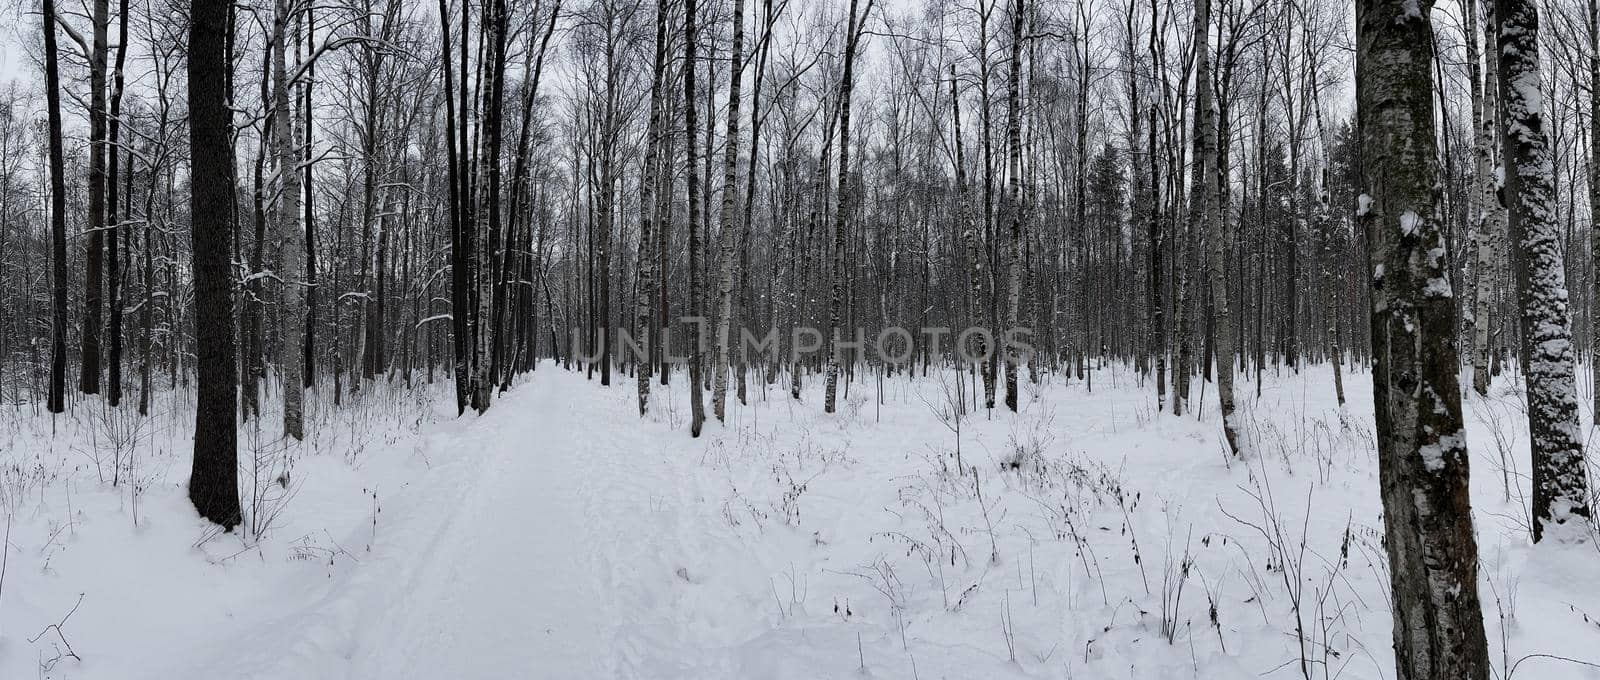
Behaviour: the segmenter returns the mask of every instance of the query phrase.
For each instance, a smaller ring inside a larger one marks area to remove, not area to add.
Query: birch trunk
[[[973,215],[973,206],[968,185],[963,147],[959,98],[955,65],[949,67],[953,117],[953,132],[955,151],[957,206],[968,271],[971,323],[974,328],[986,328],[985,305],[988,298],[982,284],[986,276],[984,265],[985,259]],[[983,372],[986,407],[992,409],[994,405],[994,391],[993,374],[987,370],[987,355],[991,350],[986,344],[983,334],[973,333],[974,346],[970,355],[979,359],[979,370]],[[960,351],[967,348],[958,348],[958,357]]]
[[[1497,194],[1497,184],[1494,174],[1494,145],[1497,85],[1484,86],[1478,55],[1476,0],[1467,0],[1467,57],[1472,96],[1472,120],[1474,127],[1474,185],[1472,196],[1476,266],[1475,292],[1472,310],[1473,334],[1472,354],[1473,388],[1479,395],[1487,395],[1490,381],[1490,332],[1495,286],[1502,258],[1498,257],[1497,248],[1504,238],[1503,213]],[[1485,18],[1493,16],[1492,4],[1495,0],[1485,0]],[[1492,28],[1485,23],[1485,38]]]
[[[297,311],[304,308],[304,234],[299,230],[301,174],[298,170],[294,118],[290,104],[288,76],[288,38],[291,10],[291,0],[277,0],[274,35],[273,94],[273,141],[279,202],[275,214],[274,246],[279,264],[277,272],[280,284],[280,309],[293,311],[279,314],[281,326],[281,386],[284,402],[283,425],[285,436],[303,440],[304,377],[303,372],[304,316]]]
[[[738,198],[738,168],[740,89],[742,73],[743,27],[744,0],[733,0],[733,28],[727,122],[726,126],[724,171],[720,221],[720,266],[718,288],[715,371],[713,393],[713,412],[718,421],[724,421],[730,362],[730,331],[734,312],[733,289],[739,261],[737,255],[739,227],[736,221],[736,205]]]
[[[656,289],[655,254],[650,246],[654,243],[654,218],[658,209],[655,194],[660,178],[658,160],[663,122],[662,90],[667,52],[667,9],[664,3],[657,3],[656,14],[655,50],[650,96],[650,112],[646,136],[645,155],[641,169],[640,192],[640,230],[638,254],[638,278],[635,317],[644,350],[642,359],[636,372],[639,410],[641,417],[647,412],[651,386],[653,339],[650,334],[652,305]]]
[[[1539,22],[1537,6],[1528,0],[1496,0],[1501,126],[1505,173],[1504,194],[1508,209],[1508,230],[1519,255],[1514,260],[1521,324],[1520,344],[1527,359],[1523,372],[1527,395],[1533,480],[1532,529],[1535,543],[1552,531],[1558,541],[1587,541],[1588,533],[1587,479],[1579,423],[1575,369],[1560,226],[1555,219],[1554,165],[1545,133],[1538,38]]]
[[[824,412],[831,413],[836,411],[837,386],[842,354],[841,343],[837,337],[841,324],[846,292],[845,254],[847,245],[847,219],[849,214],[850,130],[851,103],[854,75],[854,61],[859,39],[859,26],[864,25],[865,16],[857,17],[858,0],[851,0],[846,26],[846,42],[843,73],[839,89],[839,161],[833,241],[833,254],[830,275],[832,280],[828,329],[823,339],[831,344],[827,362]],[[868,0],[868,12],[873,0]]]
[[[697,121],[695,76],[696,70],[696,24],[697,0],[685,0],[685,58],[683,67],[687,198],[688,202],[689,292],[689,316],[698,316],[701,310],[700,287],[701,210],[697,195],[700,179],[696,165],[696,141]],[[703,397],[702,364],[702,327],[696,324],[696,337],[688,339],[689,373],[691,408],[691,435],[698,438],[705,420]]]
[[[1215,343],[1216,379],[1224,436],[1230,451],[1236,455],[1240,455],[1233,390],[1233,368],[1234,332],[1228,301],[1227,278],[1224,270],[1227,244],[1223,220],[1219,210],[1220,192],[1225,191],[1224,179],[1217,171],[1217,128],[1215,119],[1209,42],[1210,0],[1197,0],[1194,9],[1194,36],[1196,53],[1195,156],[1191,189],[1192,193],[1190,210],[1191,232],[1197,235],[1203,226],[1208,234],[1207,253],[1209,290],[1216,334]]]
[[[1022,248],[1024,229],[1024,209],[1021,198],[1021,143],[1020,120],[1021,96],[1021,44],[1024,37],[1024,0],[1012,0],[1011,6],[1012,22],[1007,123],[1009,165],[1007,190],[1010,215],[1010,241],[1007,250],[1007,282],[1005,327],[999,330],[1004,334],[1014,331],[1018,326],[1018,317],[1022,263]],[[1004,342],[1006,390],[1005,405],[1014,413],[1018,408],[1018,351],[1013,343]],[[1081,185],[1082,171],[1077,174]],[[1079,206],[1081,215],[1082,203],[1080,199]],[[1080,145],[1080,158],[1083,151]]]
[[[1395,657],[1400,680],[1456,679],[1486,680],[1489,669],[1477,580],[1477,550],[1468,488],[1469,462],[1463,428],[1454,338],[1454,304],[1448,284],[1449,263],[1440,215],[1440,179],[1431,73],[1433,38],[1428,0],[1360,0],[1356,6],[1358,46],[1356,75],[1362,194],[1357,209],[1373,264],[1371,311],[1374,402],[1387,553],[1389,557]]]

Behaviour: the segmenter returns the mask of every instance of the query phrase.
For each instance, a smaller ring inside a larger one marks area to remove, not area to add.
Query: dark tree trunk
[[[449,60],[453,53],[451,48],[448,4],[446,0],[439,0],[442,50],[441,66],[444,82],[444,97],[446,108],[446,135],[451,253],[451,319],[454,375],[458,414],[464,413],[469,403],[467,363],[469,341],[467,320],[470,297],[468,291],[467,241],[463,232],[461,158],[465,153],[465,125],[458,142],[452,68]],[[462,84],[462,105],[466,101]]]
[[[695,79],[696,67],[696,0],[685,0],[685,50],[684,73],[687,191],[688,203],[689,293],[689,316],[701,316],[700,286],[701,205],[697,196],[700,178],[696,166],[696,141],[697,119]],[[703,396],[701,344],[704,318],[694,326],[696,335],[687,339],[688,350],[691,411],[691,435],[698,438],[705,419]]]
[[[79,378],[80,390],[88,395],[100,391],[100,372],[101,337],[104,309],[103,287],[106,216],[105,203],[106,167],[106,76],[108,53],[109,4],[107,0],[93,0],[93,44],[89,62],[90,77],[89,118],[88,216],[84,319],[81,331],[81,366]]]
[[[47,409],[54,414],[65,411],[64,398],[67,320],[66,205],[60,100],[60,84],[56,40],[54,0],[43,0],[43,16],[42,23],[45,41],[46,77],[45,86],[48,112],[51,200],[52,295],[53,299],[52,330],[52,353]]]
[[[305,140],[303,160],[304,164],[303,194],[304,204],[306,299],[303,358],[303,384],[307,389],[315,385],[317,304],[317,254],[315,233],[313,167],[313,125],[312,90],[315,80],[315,62],[311,61],[306,67],[306,74],[302,84],[303,131]],[[304,15],[307,55],[315,54],[315,25],[314,4],[307,3]]]
[[[198,388],[193,464],[188,495],[201,515],[231,530],[242,521],[237,481],[236,422],[236,363],[232,324],[233,304],[229,255],[231,251],[229,221],[233,190],[227,154],[214,152],[229,145],[229,114],[226,93],[226,74],[230,69],[224,50],[228,7],[220,2],[192,2],[188,57],[188,86],[192,187],[190,201],[195,296]]]
[[[831,343],[827,358],[824,412],[835,413],[836,407],[838,376],[843,357],[840,339],[836,337],[842,327],[846,290],[846,258],[848,218],[850,214],[850,120],[855,58],[861,30],[865,23],[865,12],[858,19],[857,12],[858,0],[851,0],[846,26],[846,42],[843,73],[839,89],[839,162],[833,240],[832,264],[829,271],[832,282],[829,309],[828,329],[823,341]],[[868,0],[867,12],[870,12],[872,0]]]
[[[118,251],[123,230],[119,220],[127,217],[118,211],[119,199],[126,199],[118,190],[119,171],[125,172],[131,181],[132,169],[131,164],[125,169],[119,168],[120,149],[119,145],[121,106],[124,84],[124,69],[128,38],[128,0],[121,0],[119,12],[118,44],[110,106],[107,187],[108,223],[106,244],[107,266],[107,293],[109,312],[108,340],[109,350],[106,363],[108,371],[106,391],[107,402],[112,406],[119,406],[122,396],[123,304],[121,300],[121,291],[123,259]]]

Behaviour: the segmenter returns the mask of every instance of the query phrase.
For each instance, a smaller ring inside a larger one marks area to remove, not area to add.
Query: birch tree
[[[281,354],[284,435],[298,440],[304,438],[304,397],[305,393],[303,355],[305,316],[297,312],[304,307],[304,235],[299,226],[301,178],[298,165],[299,155],[296,145],[295,118],[291,106],[289,75],[289,37],[292,7],[291,0],[276,0],[273,40],[273,110],[272,133],[279,203],[275,212],[276,219],[274,239],[279,280],[281,309],[290,311],[279,315],[284,349]]]
[[[839,162],[836,198],[837,204],[833,235],[833,260],[829,271],[832,281],[827,332],[824,336],[831,344],[827,360],[824,411],[831,414],[836,410],[837,387],[843,352],[840,331],[842,327],[842,313],[846,295],[844,274],[850,195],[850,163],[851,103],[856,55],[867,15],[871,12],[873,0],[868,0],[865,10],[858,15],[858,0],[851,0],[845,24],[845,49],[843,57],[843,72],[838,88],[839,124]]]
[[[1472,387],[1480,396],[1487,395],[1489,385],[1490,323],[1500,259],[1498,249],[1503,240],[1504,229],[1493,169],[1495,133],[1497,83],[1485,85],[1479,58],[1478,37],[1480,30],[1477,7],[1480,0],[1466,0],[1464,25],[1468,78],[1472,100],[1470,104],[1474,138],[1474,185],[1471,195],[1472,217],[1474,222],[1475,284],[1471,310],[1472,330]],[[1492,0],[1481,0],[1485,3],[1486,13],[1492,17]],[[1484,37],[1493,37],[1485,28]]]
[[[1194,122],[1195,161],[1192,167],[1190,210],[1191,233],[1197,235],[1203,230],[1208,233],[1207,251],[1208,283],[1216,329],[1216,380],[1225,440],[1231,453],[1240,454],[1233,389],[1233,330],[1228,301],[1228,288],[1225,267],[1227,242],[1224,223],[1220,211],[1220,196],[1226,189],[1225,177],[1217,168],[1217,128],[1214,110],[1210,42],[1210,0],[1196,0],[1194,8],[1194,31],[1196,74],[1196,92]]]
[[[718,421],[724,421],[730,362],[730,347],[734,309],[734,284],[739,262],[737,258],[739,227],[736,221],[736,204],[739,200],[738,175],[740,100],[740,86],[743,72],[744,0],[734,0],[732,24],[733,28],[726,130],[724,141],[725,152],[721,209],[720,260],[717,309],[716,352],[714,367],[713,410]]]
[[[697,0],[684,0],[685,9],[684,30],[685,41],[683,66],[686,173],[688,213],[687,233],[689,252],[689,315],[698,317],[701,311],[700,286],[701,211],[697,195],[700,181],[696,160],[696,144],[697,118],[695,81],[697,36],[696,31]],[[691,435],[698,438],[705,419],[703,398],[702,363],[702,337],[696,337],[689,340],[689,370],[691,410]],[[703,319],[694,327],[700,332]]]
[[[651,333],[652,305],[656,296],[656,287],[666,285],[657,281],[655,264],[659,256],[650,248],[657,237],[653,230],[660,210],[656,192],[670,193],[670,181],[665,188],[660,186],[663,180],[658,157],[661,151],[664,121],[664,74],[668,56],[667,3],[659,0],[656,5],[654,53],[644,156],[640,175],[640,218],[635,315],[635,330],[643,340],[645,358],[638,368],[636,376],[640,416],[647,412],[652,370],[650,358],[657,349]]]
[[[1478,590],[1478,555],[1469,494],[1469,461],[1462,420],[1451,291],[1446,277],[1451,265],[1443,241],[1433,81],[1432,3],[1427,0],[1359,0],[1356,6],[1357,55],[1356,70],[1361,194],[1356,208],[1373,265],[1371,310],[1374,405],[1386,547],[1388,553],[1397,677],[1407,680],[1439,678],[1488,679],[1489,664]]]
[[[1021,194],[1022,155],[1021,132],[1021,48],[1024,37],[1024,20],[1025,6],[1023,0],[1012,0],[1010,4],[1011,21],[1007,132],[1009,164],[1008,195],[1007,207],[1010,214],[1010,237],[1007,252],[1007,283],[1004,332],[1009,333],[1018,328],[1018,312],[1020,303],[1025,210]],[[1018,350],[1014,344],[1006,343],[1005,351],[1006,373],[1006,407],[1014,413],[1018,408],[1018,387],[1017,372],[1019,360]]]
[[[1556,221],[1554,164],[1546,137],[1544,101],[1538,39],[1540,30],[1538,6],[1528,0],[1494,0],[1496,5],[1500,130],[1503,156],[1509,233],[1519,255],[1514,260],[1521,325],[1521,345],[1528,362],[1523,368],[1533,465],[1532,534],[1536,543],[1553,531],[1558,541],[1587,541],[1589,532],[1588,487],[1578,412],[1575,369],[1560,226]]]

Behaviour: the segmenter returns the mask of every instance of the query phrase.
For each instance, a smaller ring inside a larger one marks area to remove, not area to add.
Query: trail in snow
[[[421,562],[377,627],[362,632],[349,675],[354,678],[404,678],[489,677],[501,672],[546,677],[600,677],[610,675],[603,658],[595,657],[593,641],[606,635],[615,613],[596,578],[599,570],[594,518],[585,519],[582,499],[607,482],[590,478],[571,429],[547,426],[573,416],[551,390],[523,388],[503,401],[458,442],[462,454],[486,457],[479,478],[469,487],[460,508],[438,508],[439,512],[453,512],[425,553],[414,557]]]
[[[620,409],[614,418],[595,418],[593,400],[573,400],[570,393],[586,387],[578,377],[554,370],[506,394],[484,417],[463,427],[459,436],[436,439],[434,449],[457,449],[452,454],[482,458],[473,480],[459,480],[459,506],[431,508],[448,516],[438,523],[382,599],[368,602],[351,644],[347,677],[401,679],[518,677],[537,678],[704,678],[721,664],[696,662],[695,623],[677,611],[677,594],[694,576],[683,560],[685,549],[704,528],[684,521],[693,510],[686,491],[695,485],[675,477],[659,445],[651,445],[648,430],[628,421],[626,429],[585,424],[618,422],[624,402],[599,404]],[[447,504],[451,500],[420,493],[415,502]]]

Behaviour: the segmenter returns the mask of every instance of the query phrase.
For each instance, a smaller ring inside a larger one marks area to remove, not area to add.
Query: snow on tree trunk
[[[476,238],[483,239],[473,252],[474,330],[475,349],[472,358],[474,403],[480,413],[489,409],[496,380],[491,359],[499,329],[491,324],[496,285],[495,276],[502,256],[501,214],[500,210],[502,129],[507,32],[507,12],[503,0],[492,0],[485,3],[482,21],[485,67],[479,97],[482,102],[478,174],[470,184],[473,191],[467,195],[477,202],[472,212],[476,219],[470,222]]]
[[[1508,210],[1508,229],[1519,255],[1515,260],[1516,287],[1522,323],[1520,341],[1527,360],[1523,373],[1527,395],[1533,481],[1532,526],[1535,543],[1552,531],[1558,540],[1587,541],[1588,531],[1587,481],[1579,423],[1575,369],[1560,226],[1555,218],[1554,167],[1544,128],[1543,95],[1538,41],[1539,25],[1537,5],[1527,0],[1496,0],[1501,128],[1505,170],[1504,194]]]
[[[1356,6],[1357,44],[1356,70],[1360,176],[1357,217],[1366,234],[1372,270],[1371,318],[1375,419],[1386,548],[1389,558],[1395,656],[1399,678],[1410,680],[1438,678],[1486,680],[1489,669],[1477,580],[1477,552],[1468,487],[1469,467],[1457,374],[1454,302],[1447,278],[1450,267],[1440,210],[1440,179],[1432,81],[1433,39],[1428,0],[1359,0]]]

